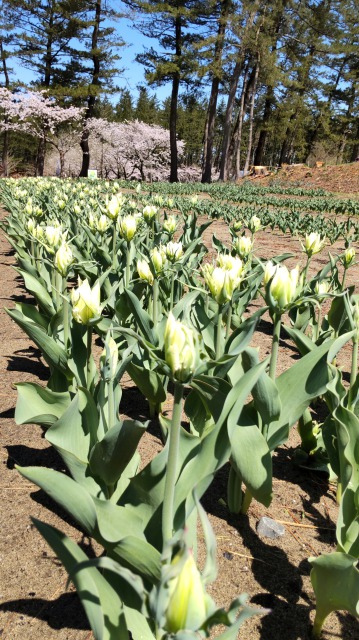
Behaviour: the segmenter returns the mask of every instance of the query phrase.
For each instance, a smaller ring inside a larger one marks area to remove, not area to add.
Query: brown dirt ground
[[[41,491],[20,476],[13,465],[40,465],[64,470],[63,463],[44,438],[41,428],[33,425],[17,426],[14,421],[16,398],[15,382],[47,380],[47,372],[38,351],[5,312],[3,307],[13,307],[16,301],[26,298],[21,280],[13,269],[15,259],[5,238],[1,234],[0,245],[1,284],[0,335],[0,366],[3,382],[0,392],[1,458],[1,576],[0,637],[5,640],[27,640],[41,638],[48,640],[92,640],[92,635],[76,593],[65,589],[67,577],[63,568],[29,520],[31,515],[56,526],[92,553],[91,541],[83,536],[66,514]],[[314,616],[314,596],[309,577],[310,568],[308,557],[335,550],[335,525],[337,513],[334,491],[324,476],[301,470],[292,464],[292,453],[298,442],[297,432],[293,428],[289,441],[274,454],[274,499],[268,510],[258,503],[253,503],[247,516],[231,516],[225,508],[227,468],[221,470],[203,501],[218,540],[219,577],[210,590],[217,603],[226,606],[240,593],[247,592],[251,602],[271,610],[270,614],[253,618],[244,624],[239,637],[248,640],[305,640],[310,638],[310,624]],[[359,638],[359,623],[349,614],[342,612],[330,615],[325,625],[324,640]],[[298,253],[298,241],[288,236],[265,231],[257,236],[257,254],[266,258],[288,250]],[[134,387],[126,383],[123,390],[121,409],[122,415],[148,417],[146,404]],[[284,537],[273,541],[259,538],[256,533],[256,525],[260,517],[266,514],[284,523],[286,532]],[[153,420],[141,446],[141,454],[145,462],[161,448],[158,426]],[[264,358],[270,350],[270,325],[264,318],[256,334],[255,342]],[[297,355],[284,335],[280,344],[281,352],[280,367],[285,370]],[[350,348],[340,355],[340,363],[347,374],[350,366]],[[217,220],[208,231],[226,239],[223,226]],[[310,267],[315,271],[327,261],[323,251]],[[352,283],[358,279],[359,266],[350,272]],[[344,247],[340,241],[334,248],[339,252]]]
[[[335,193],[348,195],[359,194],[359,161],[353,163],[342,165],[329,165],[318,168],[300,167],[297,168],[289,165],[284,169],[265,177],[258,176],[250,179],[259,184],[267,185],[274,181],[285,186],[302,186],[308,188],[320,187],[324,189]]]

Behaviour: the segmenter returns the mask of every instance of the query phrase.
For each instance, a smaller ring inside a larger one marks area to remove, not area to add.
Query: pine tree
[[[169,120],[171,161],[170,178],[171,183],[178,181],[177,126],[177,114],[180,84],[184,81],[189,83],[197,66],[197,58],[193,51],[193,43],[198,41],[201,37],[198,27],[203,24],[210,3],[196,0],[170,0],[165,3],[155,0],[142,1],[138,0],[124,0],[130,8],[141,12],[142,19],[136,21],[136,27],[146,36],[157,39],[159,47],[151,48],[136,57],[145,66],[147,82],[154,86],[160,86],[171,81],[171,98]]]

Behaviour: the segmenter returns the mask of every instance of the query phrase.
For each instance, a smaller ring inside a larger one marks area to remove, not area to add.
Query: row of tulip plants
[[[181,210],[175,198],[150,193],[140,185],[125,194],[117,181],[2,180],[0,196],[8,214],[2,226],[16,254],[19,273],[36,303],[20,303],[7,312],[41,350],[50,372],[46,388],[36,383],[19,383],[15,418],[18,424],[38,424],[46,429],[46,439],[60,453],[69,473],[38,467],[19,468],[19,473],[42,488],[72,516],[83,532],[95,539],[105,550],[101,557],[89,559],[77,544],[53,527],[35,519],[36,526],[63,563],[78,592],[96,640],[139,639],[208,637],[215,625],[227,627],[218,637],[235,639],[245,618],[261,613],[240,596],[226,610],[218,608],[205,589],[216,577],[216,540],[200,500],[220,468],[229,463],[227,506],[233,513],[246,513],[253,498],[268,507],[272,498],[272,452],[287,440],[291,427],[298,423],[302,441],[299,458],[305,466],[324,468],[337,479],[339,511],[336,552],[310,559],[317,608],[312,635],[318,639],[328,613],[340,609],[359,614],[359,570],[359,469],[358,436],[359,378],[357,374],[359,323],[359,296],[346,283],[346,273],[355,263],[355,251],[348,240],[343,253],[330,255],[328,262],[318,273],[312,273],[311,258],[324,249],[327,240],[315,230],[300,237],[304,265],[289,269],[284,262],[293,255],[283,254],[264,262],[259,254],[257,235],[267,224],[265,216],[233,216],[229,229],[230,242],[225,244],[214,236],[210,253],[202,237],[212,220],[197,213],[198,198],[187,198],[187,208]],[[150,415],[158,417],[164,448],[143,468],[137,446],[149,423],[120,417],[121,381],[126,373],[148,400]],[[262,361],[252,339],[266,311],[274,324],[271,355]],[[302,357],[277,376],[280,332],[284,330]],[[341,371],[335,365],[337,352],[348,342],[352,344],[352,367],[349,388],[343,385]],[[205,565],[200,573],[196,560],[198,520],[201,524],[207,552]],[[313,421],[310,406],[319,399],[328,406],[328,416],[321,426]],[[167,396],[172,398],[172,419],[160,413]],[[103,343],[100,358],[94,358],[94,336]],[[251,303],[262,296],[262,307],[251,312]]]

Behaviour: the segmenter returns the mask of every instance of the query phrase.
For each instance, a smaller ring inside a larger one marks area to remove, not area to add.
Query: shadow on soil
[[[0,605],[0,611],[9,612],[13,612],[21,615],[43,620],[53,629],[60,630],[65,628],[81,630],[86,630],[90,628],[76,592],[63,594],[54,600],[47,600],[40,598],[26,598],[5,602]],[[5,634],[3,637],[6,639],[6,627],[0,630],[0,635]]]

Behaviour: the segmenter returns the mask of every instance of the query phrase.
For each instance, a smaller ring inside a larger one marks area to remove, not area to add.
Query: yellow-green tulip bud
[[[329,282],[325,280],[321,281],[317,281],[315,285],[315,292],[319,299],[323,299],[323,296],[329,292],[330,286]]]
[[[352,247],[350,247],[346,249],[344,253],[343,260],[344,267],[347,269],[353,262],[355,258],[355,249]]]
[[[36,222],[35,222],[34,218],[29,218],[27,222],[27,229],[29,232],[29,233],[33,235],[36,226]]]
[[[106,200],[106,212],[107,216],[113,220],[117,219],[123,206],[125,202],[125,199],[120,192],[119,194],[113,196],[110,201]]]
[[[45,227],[44,232],[45,237],[45,241],[49,248],[53,249],[57,249],[60,245],[63,239],[62,226],[59,224],[55,225],[49,225]]]
[[[154,277],[151,271],[149,264],[146,260],[138,260],[137,263],[137,271],[140,278],[141,279],[146,281],[152,286],[154,281]]]
[[[71,290],[72,313],[74,318],[77,322],[85,325],[94,324],[99,318],[101,314],[100,293],[100,286],[98,281],[91,290],[91,288],[87,279],[83,281],[79,278],[78,283],[78,288]]]
[[[131,215],[129,215],[120,219],[118,224],[121,237],[127,241],[125,242],[130,242],[133,238],[136,232],[137,228],[137,221],[135,217]]]
[[[183,249],[182,242],[169,242],[165,247],[165,251],[167,259],[172,263],[173,263],[180,259],[183,255]]]
[[[37,217],[41,217],[43,215],[43,211],[41,207],[37,206],[36,206],[33,211],[34,215]]]
[[[175,231],[177,226],[177,222],[175,217],[173,216],[169,216],[163,223],[163,229],[167,232],[171,234],[173,234]]]
[[[165,358],[166,362],[170,368],[173,376],[177,381],[186,382],[192,377],[197,366],[198,358],[198,340],[193,330],[174,318],[173,314],[170,312],[166,325],[164,337]]]
[[[29,198],[27,203],[25,207],[25,214],[30,216],[34,213],[33,212],[32,198]]]
[[[166,613],[166,630],[172,633],[176,633],[182,630],[190,630],[195,631],[201,627],[208,614],[208,599],[201,575],[197,567],[194,559],[192,553],[189,553],[178,576],[172,579],[169,584],[170,595]],[[181,561],[176,556],[171,564]]]
[[[276,271],[277,267],[278,266],[271,261],[268,261],[265,266],[263,280],[263,284],[267,286],[268,283],[274,275]]]
[[[108,228],[110,224],[110,222],[107,216],[103,214],[97,219],[96,220],[96,228],[98,232],[102,235],[105,233]]]
[[[261,220],[255,215],[253,215],[250,220],[248,227],[251,232],[254,233],[258,231],[261,227]]]
[[[166,256],[164,251],[163,248],[158,249],[156,246],[150,253],[150,256],[156,273],[160,273],[164,268],[166,263]]]
[[[221,306],[232,299],[234,288],[234,279],[231,278],[230,271],[221,267],[213,267],[213,265],[205,264],[202,270],[206,285],[207,285],[212,296],[216,302]]]
[[[144,218],[147,223],[151,222],[152,220],[156,215],[158,210],[156,206],[152,205],[146,205],[143,209],[142,213]]]
[[[102,367],[107,363],[106,379],[109,380],[113,379],[116,374],[117,367],[118,361],[118,347],[115,341],[111,336],[106,341],[106,345],[101,355],[100,360]]]
[[[303,249],[309,258],[318,253],[322,250],[325,245],[325,238],[321,238],[320,234],[315,232],[306,235]]]
[[[233,244],[233,248],[236,252],[242,259],[247,259],[253,248],[253,242],[250,236],[243,235],[237,238],[236,239]]]
[[[73,253],[68,243],[62,243],[56,253],[55,256],[54,262],[56,270],[64,277],[66,277],[69,269],[74,260]]]
[[[299,266],[289,271],[285,265],[277,265],[274,275],[269,285],[269,303],[272,308],[281,312],[296,298],[299,278]]]

